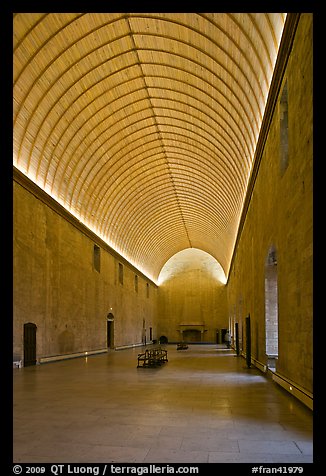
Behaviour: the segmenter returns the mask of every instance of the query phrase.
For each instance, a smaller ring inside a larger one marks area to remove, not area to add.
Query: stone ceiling
[[[14,17],[13,97],[14,121],[13,159],[15,167],[28,177],[107,243],[146,275],[156,281],[162,267],[177,252],[189,248],[197,248],[210,254],[220,263],[227,277],[239,227],[272,78],[287,15],[283,13],[16,13]]]

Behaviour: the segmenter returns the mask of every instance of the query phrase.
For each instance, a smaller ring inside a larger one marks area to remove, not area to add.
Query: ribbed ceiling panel
[[[216,257],[227,275],[229,268],[272,76],[286,16],[280,13],[200,13],[46,13],[23,13],[14,15],[14,165],[18,168],[133,264],[155,281],[166,260],[181,250],[190,247],[199,248]]]

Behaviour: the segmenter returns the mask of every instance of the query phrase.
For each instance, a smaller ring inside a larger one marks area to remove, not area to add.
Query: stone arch
[[[278,356],[278,288],[277,265],[277,252],[275,246],[273,245],[269,248],[265,263],[265,344],[266,348],[267,364],[270,369],[276,369],[276,363]]]

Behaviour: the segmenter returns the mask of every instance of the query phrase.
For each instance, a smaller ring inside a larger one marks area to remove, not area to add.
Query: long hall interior
[[[13,371],[14,458],[16,462],[112,461],[119,462],[312,462],[313,365],[313,13],[106,13],[17,13],[13,15]]]

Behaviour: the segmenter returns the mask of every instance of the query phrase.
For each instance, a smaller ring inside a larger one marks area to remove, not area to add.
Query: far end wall
[[[221,329],[228,329],[228,314],[226,286],[213,277],[217,262],[208,254],[191,249],[195,254],[189,254],[189,261],[180,261],[180,263],[163,283],[158,287],[158,331],[161,336],[167,337],[169,342],[214,343],[221,341]]]

